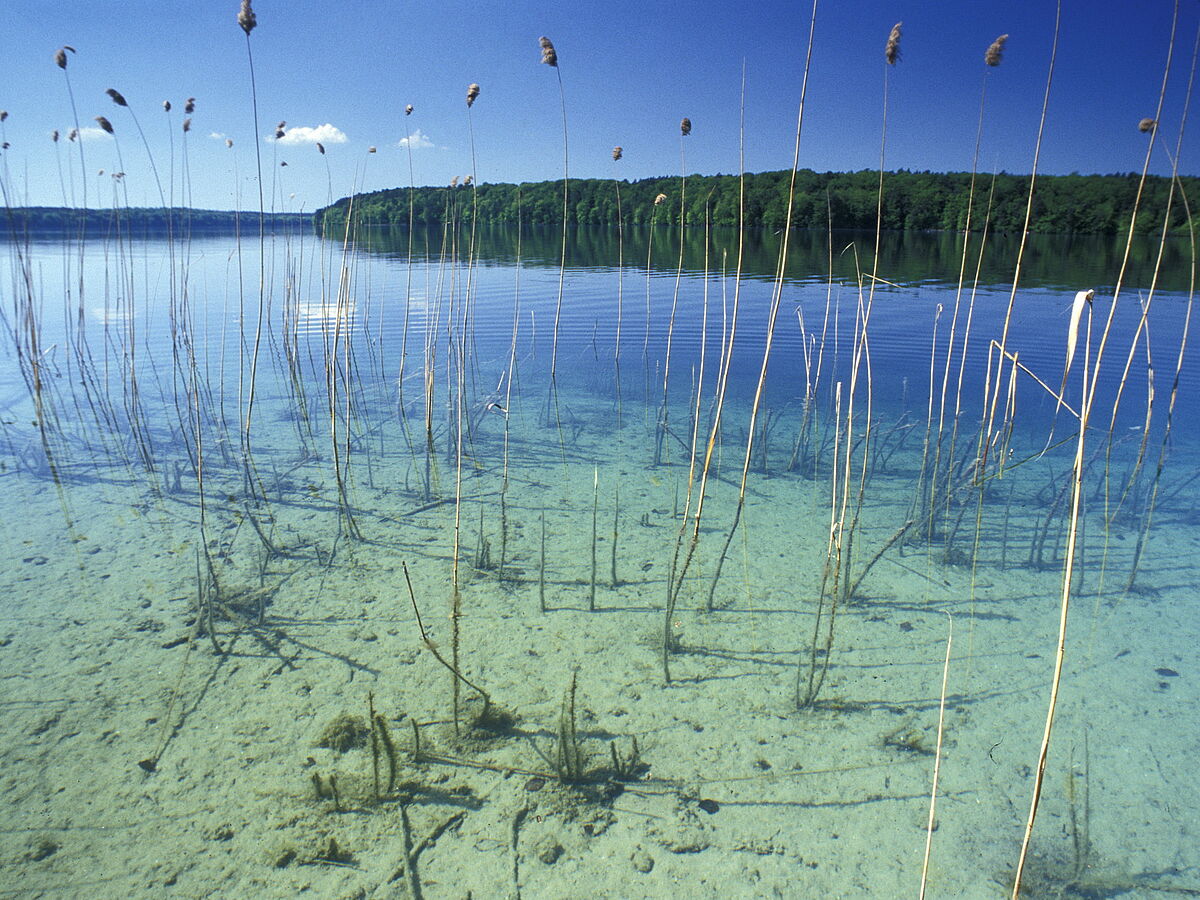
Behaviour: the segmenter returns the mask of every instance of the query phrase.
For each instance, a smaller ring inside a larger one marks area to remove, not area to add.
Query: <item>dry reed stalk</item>
[[[721,352],[718,362],[718,375],[714,401],[712,424],[706,446],[695,513],[693,517],[692,535],[682,567],[672,566],[672,574],[678,571],[671,594],[671,605],[676,602],[679,591],[697,547],[708,478],[716,444],[721,428],[723,409],[738,317],[742,268],[744,258],[745,190],[745,66],[743,65],[741,87],[739,130],[739,211],[738,246],[732,311],[727,332],[723,319]],[[705,602],[707,611],[712,611],[714,583]],[[664,651],[664,673],[669,682],[669,668],[667,656]]]
[[[598,467],[594,468],[593,493],[592,535],[591,546],[591,569],[589,603],[589,611],[594,613],[595,609],[597,567],[598,513],[598,501],[599,497],[598,486]]]
[[[948,676],[951,657],[953,634],[953,617],[947,612],[949,622],[945,657],[939,701],[939,714],[930,799],[930,806],[926,832],[926,842],[923,861],[919,896],[920,900],[925,899],[933,834],[936,827],[936,801],[942,755],[944,731],[944,717],[947,693]]]
[[[990,70],[1000,65],[1008,34],[1001,34],[988,48],[984,56],[985,68],[982,80],[975,144],[963,231],[963,247],[948,340],[940,397],[937,439],[935,447],[929,506],[929,515],[926,527],[927,537],[931,539],[935,536],[939,483],[941,479],[941,461],[948,389],[969,252],[972,219],[974,212],[976,178],[982,138],[987,89]],[[961,403],[961,388],[974,308],[974,302],[990,216],[985,215],[984,226],[962,340],[960,355],[959,377],[948,459],[950,468],[953,464]],[[949,473],[947,472],[947,492],[949,489]],[[990,210],[991,193],[989,194],[988,214]]]
[[[617,297],[617,309],[616,330],[614,344],[614,381],[617,403],[617,427],[622,425],[622,411],[620,365],[621,336],[623,315],[623,261],[624,245],[623,216],[620,187],[620,183],[614,174],[613,181],[616,195],[618,236]],[[615,146],[612,151],[612,159],[614,163],[622,159],[623,151],[621,146]]]
[[[684,537],[688,530],[688,519],[692,504],[696,478],[697,458],[697,444],[699,435],[701,399],[703,392],[705,363],[706,359],[709,280],[709,251],[711,235],[711,222],[706,208],[705,234],[704,281],[700,347],[700,364],[694,392],[694,404],[691,410],[692,428],[689,449],[689,467],[685,505],[676,541],[670,570],[673,575],[678,569],[679,557]],[[669,676],[669,667],[665,657],[672,645],[671,626],[682,581],[682,572],[680,579],[668,578],[666,612],[664,623],[664,672]],[[615,559],[614,555],[613,579],[615,584]]]
[[[667,338],[663,370],[663,395],[658,417],[655,452],[655,466],[669,461],[664,451],[665,437],[669,429],[668,387],[672,352],[674,327],[682,275],[687,217],[686,202],[686,164],[683,138],[691,134],[691,119],[683,118],[681,125],[680,149],[681,169],[681,181],[679,225],[680,235],[677,268],[673,291],[671,310],[668,321]]]
[[[843,438],[842,417],[842,381],[837,381],[835,388],[834,413],[834,431],[830,488],[830,519],[825,560],[823,567],[808,658],[807,688],[801,694],[802,665],[798,663],[794,698],[798,710],[813,706],[825,679],[833,636],[833,621],[836,611],[837,597],[836,580],[841,569],[840,560],[844,504],[839,504],[842,489],[840,444]],[[830,604],[822,666],[818,663],[826,601]],[[835,588],[830,592],[828,586],[831,576],[835,581]],[[838,511],[839,505],[843,506],[842,517]]]
[[[745,503],[745,495],[753,450],[757,418],[764,390],[767,370],[774,337],[774,331],[781,300],[791,234],[802,129],[815,30],[817,4],[814,0],[799,100],[794,147],[783,236],[768,315],[763,357],[757,382],[747,432],[747,443],[734,518],[723,549],[719,557],[710,587],[707,609],[713,608],[713,597],[729,547],[740,522]]]
[[[1168,404],[1164,429],[1155,469],[1148,495],[1143,520],[1134,549],[1128,577],[1124,589],[1127,594],[1134,587],[1145,542],[1151,526],[1159,494],[1161,479],[1172,436],[1175,408],[1178,397],[1183,360],[1191,321],[1196,277],[1197,254],[1195,225],[1187,194],[1178,178],[1177,170],[1184,130],[1190,107],[1198,58],[1200,58],[1200,30],[1198,30],[1193,49],[1192,60],[1179,129],[1175,153],[1170,156],[1173,182],[1179,186],[1181,201],[1185,209],[1190,251],[1189,284],[1186,309]]]
[[[1001,360],[1006,349],[1013,311],[1026,249],[1032,215],[1034,192],[1056,60],[1061,17],[1061,1],[1056,6],[1056,14],[1051,51],[1032,165],[1024,219],[1007,309],[1004,317],[1000,342]],[[997,370],[994,389],[990,400],[985,386],[985,422],[981,431],[978,455],[981,460],[976,476],[982,478],[986,471],[993,438],[994,419],[999,397],[1001,373]],[[1005,460],[998,460],[997,467],[1002,470]],[[987,381],[991,380],[992,372],[987,372]]]
[[[552,394],[556,373],[558,336],[565,282],[565,273],[567,249],[569,196],[568,166],[569,162],[567,117],[562,77],[555,48],[549,39],[544,36],[538,39],[542,50],[542,62],[554,68],[558,83],[563,135],[563,193],[560,266],[553,330],[550,374]]]
[[[1085,353],[1082,371],[1084,393],[1081,401],[1080,420],[1071,480],[1071,504],[1060,603],[1059,626],[1046,720],[1037,760],[1034,789],[1028,818],[1025,826],[1012,894],[1013,900],[1019,899],[1021,882],[1033,829],[1039,807],[1050,741],[1055,718],[1065,656],[1066,629],[1074,576],[1081,507],[1085,441],[1090,418],[1092,395],[1087,391],[1091,345],[1091,315],[1089,311]],[[1101,356],[1098,350],[1092,372],[1099,368]]]
[[[1083,373],[1083,395],[1080,401],[1080,427],[1073,471],[1073,493],[1060,610],[1059,633],[1045,727],[1038,757],[1036,778],[1013,887],[1013,900],[1017,900],[1031,837],[1039,806],[1062,673],[1069,602],[1073,586],[1072,579],[1078,533],[1084,459],[1084,441],[1098,386],[1101,364],[1110,334],[1131,251],[1140,201],[1157,130],[1153,128],[1147,148],[1146,157],[1135,198],[1125,250],[1105,324],[1098,344],[1090,378],[1088,374],[1088,356],[1085,350]],[[1154,121],[1160,120],[1170,72],[1179,8],[1175,5],[1162,80]],[[1087,336],[1090,350],[1090,310]],[[1058,31],[1056,17],[1055,46]]]

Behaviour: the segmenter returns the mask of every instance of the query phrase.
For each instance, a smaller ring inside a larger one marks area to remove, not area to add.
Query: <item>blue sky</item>
[[[264,187],[277,208],[311,210],[356,189],[372,190],[409,184],[409,138],[415,183],[440,185],[472,171],[471,132],[479,181],[548,180],[562,177],[562,132],[557,77],[540,62],[538,36],[549,35],[557,48],[567,107],[571,176],[632,179],[680,172],[735,173],[740,163],[738,130],[742,67],[745,62],[746,169],[758,171],[790,167],[811,3],[696,2],[418,2],[263,0],[253,3],[259,25],[250,38],[257,78],[259,121],[254,129],[245,36],[236,23],[238,0],[101,2],[6,0],[0,12],[0,108],[10,113],[3,125],[5,176],[13,204],[81,203],[85,171],[89,206],[113,203],[112,171],[126,171],[120,202],[158,206],[158,189],[132,116],[104,96],[110,86],[126,96],[143,129],[164,190],[204,208],[256,207],[255,141],[263,153]],[[822,171],[874,168],[879,164],[885,41],[894,22],[903,21],[902,61],[889,72],[887,168],[966,170],[971,168],[988,44],[1002,32],[1010,35],[1002,65],[989,72],[980,170],[1030,171],[1052,44],[1055,6],[1048,0],[857,0],[822,0],[819,11],[799,164]],[[1139,171],[1148,139],[1135,126],[1155,110],[1170,42],[1172,3],[1065,0],[1040,170],[1049,174]],[[1175,148],[1200,15],[1196,0],[1182,2],[1158,143]],[[97,114],[110,118],[118,139],[90,133],[80,144],[51,143],[50,132],[74,127],[66,80],[52,58],[61,45],[72,45],[67,69],[82,127],[94,127]],[[1200,155],[1185,139],[1180,171],[1200,174]],[[189,95],[197,98],[192,127],[184,142],[181,110]],[[468,118],[464,92],[472,81],[483,89]],[[686,115],[694,124],[681,156],[679,120]],[[1168,172],[1168,156],[1158,148],[1152,170]],[[287,121],[285,142],[271,138],[279,120]],[[610,150],[619,143],[626,157],[614,165]],[[311,141],[323,138],[327,154],[322,158]]]

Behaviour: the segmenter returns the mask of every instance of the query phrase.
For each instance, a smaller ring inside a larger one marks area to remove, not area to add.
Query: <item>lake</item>
[[[263,235],[250,215],[237,236],[165,240],[33,236],[4,244],[3,348],[0,357],[3,624],[0,628],[5,892],[40,894],[227,896],[510,896],[642,896],[648,882],[695,897],[897,896],[915,891],[930,834],[929,889],[942,896],[1001,896],[1011,883],[1035,786],[1062,631],[1061,676],[1025,882],[1031,895],[1200,892],[1195,832],[1200,813],[1196,584],[1200,582],[1200,371],[1188,346],[1192,252],[1188,242],[1030,236],[1016,281],[1018,237],[905,234],[875,234],[802,232],[781,234],[688,228],[570,230],[473,228],[468,220],[417,233],[368,228],[345,245],[299,231]]]

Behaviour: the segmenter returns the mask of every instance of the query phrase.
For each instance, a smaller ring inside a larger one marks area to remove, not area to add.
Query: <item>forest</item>
[[[629,182],[610,179],[568,179],[565,208],[570,225],[656,225],[679,224],[682,208],[686,225],[735,226],[739,224],[776,230],[787,224],[790,170],[749,174],[744,177],[744,215],[739,215],[739,176],[723,175],[651,178]],[[1024,226],[1030,181],[1029,175],[914,172],[903,170],[884,174],[881,226],[886,230],[948,231],[981,230],[1004,233],[1020,232]],[[442,187],[397,188],[357,195],[353,198],[356,222],[375,225],[432,225],[470,215],[483,224],[561,224],[564,210],[563,180],[545,182],[456,184]],[[1029,230],[1046,234],[1113,234],[1127,230],[1139,188],[1139,175],[1073,175],[1036,177]],[[874,229],[881,185],[879,171],[817,173],[806,169],[797,171],[791,222],[795,228]],[[1158,233],[1169,206],[1171,231],[1186,229],[1187,210],[1180,193],[1195,194],[1196,177],[1172,179],[1152,176],[1145,180],[1136,228],[1139,233]],[[331,237],[343,235],[349,197],[314,213],[318,229]]]

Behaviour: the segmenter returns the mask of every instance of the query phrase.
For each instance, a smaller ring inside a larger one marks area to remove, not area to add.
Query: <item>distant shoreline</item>
[[[965,230],[1016,234],[1025,228],[1031,176],[997,173],[893,171],[883,174],[881,210],[879,171],[821,172],[801,168],[793,179],[790,170],[735,175],[687,175],[620,181],[612,179],[569,179],[566,204],[562,180],[515,184],[498,182],[432,187],[400,187],[354,195],[353,216],[357,225],[431,225],[454,221],[491,225],[561,225],[565,205],[568,225],[635,225],[742,226],[775,229],[787,227],[818,230],[875,229],[902,232],[961,232]],[[1166,222],[1168,232],[1186,232],[1189,220],[1185,205],[1167,177],[1130,174],[1102,175],[1038,175],[1035,185],[1028,230],[1044,234],[1115,234],[1127,232],[1136,206],[1138,233],[1158,234]],[[313,214],[319,230],[328,235],[344,235],[349,198],[343,198]],[[1182,175],[1176,184],[1190,195],[1200,194],[1200,178]]]
[[[4,209],[0,240],[32,236],[80,234],[81,229],[87,236],[162,237],[172,235],[256,233],[259,225],[259,212],[253,211],[192,209],[185,207],[74,208],[70,207],[30,206]],[[272,231],[310,227],[313,220],[312,213],[291,213],[269,212],[263,215],[263,223]]]

